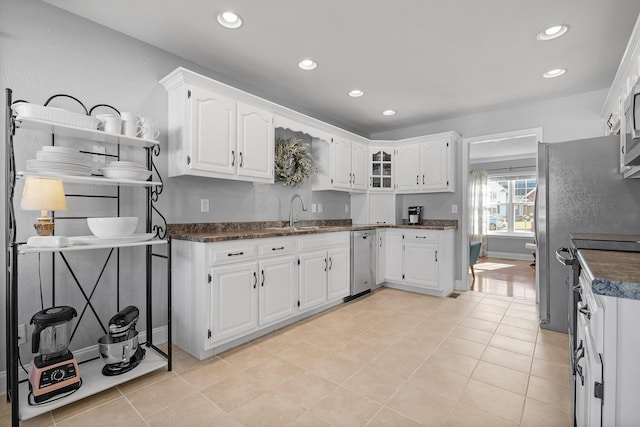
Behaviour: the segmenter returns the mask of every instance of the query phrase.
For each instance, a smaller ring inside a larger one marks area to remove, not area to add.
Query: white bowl
[[[124,179],[142,181],[146,181],[151,175],[153,171],[143,170],[124,169],[112,168],[106,168],[102,168],[104,177],[110,179]]]
[[[114,238],[130,236],[134,233],[138,222],[138,217],[104,217],[100,218],[87,218],[87,223],[91,232],[99,238]]]

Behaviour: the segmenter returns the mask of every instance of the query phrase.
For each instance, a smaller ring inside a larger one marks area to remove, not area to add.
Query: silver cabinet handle
[[[425,176],[423,173],[422,180],[422,184],[425,185]]]
[[[588,306],[589,305],[586,305],[583,307],[578,308],[578,311],[583,314],[589,319],[591,318],[591,312]]]
[[[416,179],[416,183],[418,186],[419,182],[419,175],[417,175]]]
[[[326,273],[327,269],[327,258],[325,257],[324,261],[325,265],[324,270]]]
[[[435,254],[435,262],[438,262],[438,252],[436,249]]]
[[[415,238],[420,239],[425,239],[428,237],[424,236],[415,236]]]
[[[379,238],[380,244],[379,242],[379,247],[382,247],[382,237]]]
[[[329,270],[332,270],[332,257],[329,257],[329,264],[330,262],[329,266]]]
[[[264,270],[261,270],[262,281],[261,282],[261,286],[264,287],[265,279],[265,277]]]
[[[244,153],[240,152],[239,151],[240,161],[239,167],[243,167],[243,154]]]
[[[257,285],[257,276],[256,272],[253,272],[254,281],[253,288],[256,289]]]
[[[574,361],[574,369],[576,374],[580,377],[581,381],[581,385],[584,386],[584,379],[583,370],[581,366],[580,367],[579,362],[584,356],[585,351],[584,348],[583,341],[581,340],[579,345],[575,352]]]
[[[235,164],[235,152],[233,149],[231,153],[232,155],[232,162],[231,166],[234,166]]]

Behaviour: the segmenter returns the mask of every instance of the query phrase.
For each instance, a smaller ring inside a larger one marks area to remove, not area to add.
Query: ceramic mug
[[[110,133],[115,133],[120,134],[122,129],[122,121],[120,118],[110,114],[101,114],[95,116],[102,121],[101,129],[104,131]]]
[[[142,132],[142,117],[131,112],[121,112],[120,114],[123,121],[122,126],[122,134],[127,136],[134,137],[139,137]]]
[[[153,128],[149,126],[145,126],[143,125],[140,137],[144,139],[150,140],[154,140],[157,139],[160,134],[160,130]]]

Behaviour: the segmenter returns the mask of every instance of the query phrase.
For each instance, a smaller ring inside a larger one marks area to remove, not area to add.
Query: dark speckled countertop
[[[640,252],[624,252],[605,250],[579,249],[578,256],[582,267],[586,269],[589,276],[592,280],[592,290],[594,294],[623,298],[636,299],[640,299]]]
[[[441,220],[427,219],[423,220],[421,225],[387,225],[383,224],[365,225],[353,225],[350,220],[330,220],[300,221],[297,225],[298,229],[286,228],[287,222],[283,221],[246,222],[169,224],[168,233],[174,239],[206,243],[215,242],[287,236],[346,231],[380,228],[401,228],[435,230],[457,229],[457,220]],[[318,228],[304,228],[306,227],[320,227]]]

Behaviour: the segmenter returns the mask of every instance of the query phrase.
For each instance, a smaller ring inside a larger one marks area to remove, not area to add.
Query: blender
[[[29,375],[29,384],[35,403],[41,403],[63,393],[71,393],[80,387],[81,383],[77,361],[68,348],[71,334],[72,319],[77,316],[76,310],[68,306],[59,306],[45,309],[34,314],[30,322],[34,327],[32,335],[32,353],[40,353],[32,360]]]

